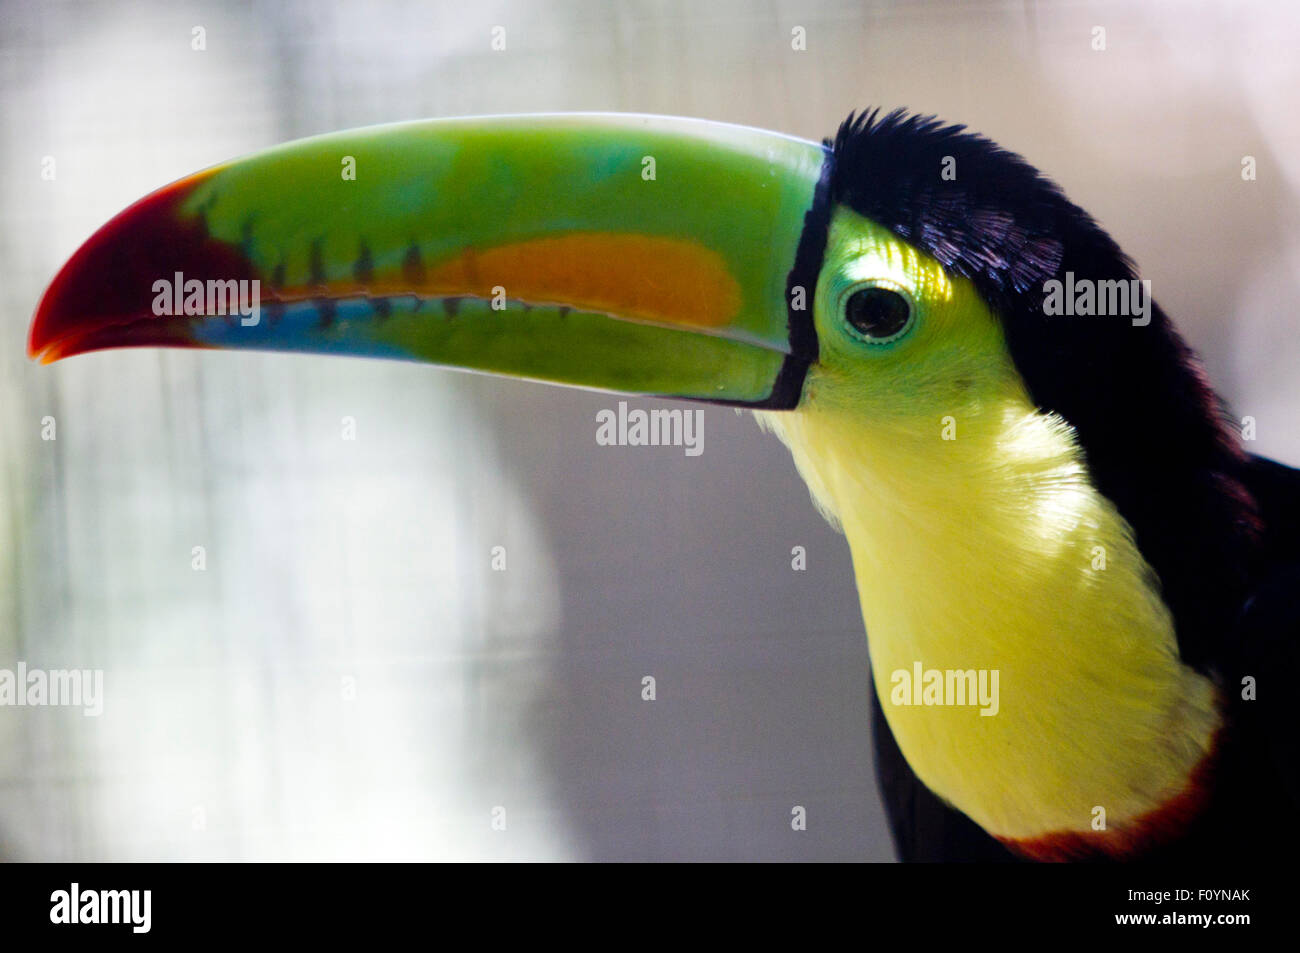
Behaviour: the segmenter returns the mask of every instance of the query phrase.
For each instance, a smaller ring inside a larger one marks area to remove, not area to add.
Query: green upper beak
[[[579,114],[439,120],[367,128],[289,143],[191,176],[140,200],[96,232],[60,271],[38,306],[28,350],[47,361],[86,351],[123,346],[175,346],[328,352],[401,358],[628,393],[681,397],[777,409],[794,407],[816,348],[810,308],[823,236],[813,223],[824,214],[824,147],[773,133],[704,121],[630,115]]]

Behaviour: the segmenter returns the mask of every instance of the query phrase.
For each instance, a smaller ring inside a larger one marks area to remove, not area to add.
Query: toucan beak
[[[827,154],[818,144],[753,129],[693,120],[618,114],[439,120],[369,128],[289,143],[185,178],[135,203],[96,232],[59,272],[40,303],[30,332],[29,352],[46,362],[88,351],[132,345],[303,351],[400,358],[606,390],[781,409],[797,404],[805,370],[817,353],[810,308],[823,235],[814,233]]]

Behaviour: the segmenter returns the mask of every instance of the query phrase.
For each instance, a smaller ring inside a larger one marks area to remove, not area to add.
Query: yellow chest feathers
[[[905,757],[923,783],[996,836],[1016,839],[1095,831],[1100,817],[1108,830],[1122,828],[1177,796],[1211,745],[1219,720],[1213,684],[1179,662],[1172,620],[1127,525],[1110,502],[1093,488],[1071,430],[1058,419],[1038,412],[1017,382],[974,417],[865,424],[851,413],[823,412],[763,416],[790,447],[819,507],[844,530],[851,546],[876,687],[887,720]]]

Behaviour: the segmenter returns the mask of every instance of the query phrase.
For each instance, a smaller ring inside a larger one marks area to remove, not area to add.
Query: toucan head
[[[1027,406],[1075,434],[1096,482],[1141,535],[1180,506],[1213,506],[1213,487],[1172,489],[1179,473],[1221,470],[1225,448],[1211,395],[1158,307],[1140,324],[1127,316],[1061,317],[1044,307],[1047,283],[1072,277],[1097,282],[1135,279],[1134,267],[1097,223],[1022,159],[959,127],[899,112],[853,115],[820,144],[744,127],[688,119],[596,114],[447,119],[369,128],[294,142],[181,179],[134,204],[93,234],[60,271],[40,302],[30,333],[29,352],[44,361],[111,347],[162,346],[302,351],[405,359],[605,390],[752,407],[792,445],[815,494],[832,510],[836,489],[829,486],[849,420],[883,450],[924,445],[898,480],[945,465],[935,448],[945,419],[996,444],[1010,408]],[[1157,570],[1187,558],[1175,536],[1151,532],[1148,559]],[[1214,559],[1182,573],[1189,607],[1201,580],[1220,572]]]
[[[955,238],[948,227],[882,216],[873,195],[914,203],[907,215],[938,207],[955,175],[978,179],[985,172],[960,148],[944,168],[942,147],[983,142],[899,114],[880,120],[872,113],[846,122],[835,142],[813,143],[762,131],[708,122],[640,116],[588,115],[442,120],[366,129],[292,143],[182,179],[133,205],[94,234],[59,273],[42,300],[31,330],[29,352],[45,361],[109,347],[149,345],[310,351],[402,358],[630,393],[710,401],[776,411],[838,404],[874,419],[952,411],[954,397],[978,388],[1005,350],[997,325],[959,258],[943,254]],[[1000,281],[1027,288],[1052,273],[1061,256],[1060,242],[1038,234],[1034,262],[1010,261]],[[998,220],[970,222],[979,242],[989,243]]]

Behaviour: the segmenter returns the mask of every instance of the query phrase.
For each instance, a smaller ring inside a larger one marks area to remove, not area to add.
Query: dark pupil
[[[884,288],[875,287],[857,290],[849,298],[846,310],[846,318],[855,329],[866,336],[874,338],[888,338],[899,333],[907,324],[910,310],[907,300],[897,292]]]

